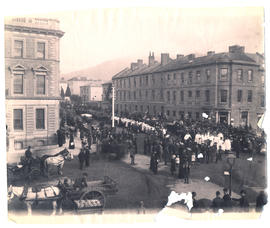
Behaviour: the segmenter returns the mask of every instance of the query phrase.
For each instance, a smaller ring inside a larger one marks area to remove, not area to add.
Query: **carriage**
[[[77,191],[75,190],[71,191],[67,194],[67,198],[73,202],[73,204],[75,212],[79,214],[84,213],[89,213],[99,211],[103,211],[106,201],[106,197],[114,195],[118,191],[117,184],[114,180],[107,176],[106,177],[105,175],[103,180],[89,181],[87,183],[87,187],[86,187],[81,190]]]
[[[41,202],[52,202],[53,207],[53,211],[52,215],[55,215],[58,207],[59,209],[59,213],[62,214],[62,206],[65,201],[71,202],[72,206],[71,210],[76,212],[74,213],[80,214],[98,212],[102,212],[105,206],[106,197],[113,195],[118,191],[117,183],[109,177],[105,176],[103,180],[91,181],[87,182],[87,187],[83,188],[79,190],[71,188],[63,195],[63,190],[59,184],[56,185],[55,183],[49,186],[21,187],[10,186],[8,192],[10,199],[16,196],[21,200],[22,200],[26,203],[28,211],[28,215],[32,215],[32,206],[34,203],[37,204]]]
[[[35,180],[41,175],[40,166],[40,159],[32,159],[31,166],[27,166],[27,162],[24,156],[22,156],[20,160],[20,163],[16,165],[7,165],[7,176],[9,181],[16,180],[28,180],[30,181]]]

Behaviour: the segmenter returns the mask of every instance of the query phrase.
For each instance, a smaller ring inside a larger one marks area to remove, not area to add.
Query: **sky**
[[[246,52],[264,52],[263,33],[263,27],[264,13],[263,8],[254,7],[220,8],[153,8],[139,7],[137,8],[100,8],[87,10],[67,11],[59,11],[47,14],[39,14],[38,17],[45,17],[56,18],[60,20],[60,27],[65,33],[60,42],[60,68],[62,74],[94,66],[105,61],[122,58],[134,58],[134,61],[139,58],[147,60],[150,51],[154,52],[157,59],[159,58],[161,53],[169,53],[171,58],[175,58],[177,53],[186,55],[192,53],[203,55],[208,51],[225,52],[228,50],[228,46],[236,44],[245,46]]]

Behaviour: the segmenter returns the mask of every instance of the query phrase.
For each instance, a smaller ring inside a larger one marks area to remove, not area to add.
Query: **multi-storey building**
[[[59,81],[59,43],[60,39],[64,34],[59,28],[59,21],[54,19],[32,18],[7,18],[5,21],[5,77],[6,99],[6,123],[8,135],[8,152],[16,152],[29,146],[39,146],[53,144],[55,141],[55,134],[59,126],[59,102],[60,98]]]
[[[90,84],[88,85],[80,86],[80,95],[83,101],[83,102],[98,101],[102,101],[102,86],[98,84]]]
[[[78,95],[80,96],[81,91],[80,87],[83,86],[88,86],[90,84],[97,84],[101,85],[102,83],[102,81],[100,80],[89,79],[86,77],[82,77],[83,76],[79,77],[74,77],[68,80],[67,83],[71,91],[71,94],[74,95]]]
[[[116,112],[120,113],[126,112],[130,113],[135,112],[147,112],[152,115],[156,115],[160,113],[166,114],[168,118],[177,120],[185,118],[191,118],[197,120],[202,119],[202,113],[206,113],[217,122],[224,122],[235,125],[249,125],[255,128],[258,120],[265,110],[264,103],[264,72],[259,61],[244,52],[244,47],[236,45],[229,47],[229,52],[223,53],[217,53],[209,51],[206,56],[196,58],[194,54],[184,56],[179,54],[175,60],[170,59],[169,54],[161,54],[161,63],[157,63],[154,58],[154,54],[150,53],[148,65],[143,64],[142,60],[138,60],[137,63],[131,63],[130,69],[120,72],[112,78],[116,93]]]

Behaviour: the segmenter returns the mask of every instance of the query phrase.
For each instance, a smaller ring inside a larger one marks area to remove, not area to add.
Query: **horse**
[[[58,174],[60,175],[64,174],[62,172],[62,170],[64,163],[65,160],[70,161],[73,159],[73,155],[65,148],[65,149],[54,155],[43,155],[40,160],[40,169],[43,175],[49,177],[49,166],[56,166],[58,169]]]
[[[59,209],[59,214],[63,214],[62,206],[62,202],[63,198],[62,193],[59,187],[54,186],[50,186],[42,188],[37,192],[38,191],[33,191],[33,187],[15,186],[10,185],[8,189],[8,200],[9,202],[16,197],[25,203],[27,207],[28,215],[32,215],[32,205],[35,204],[37,205],[40,202],[49,201],[52,203],[53,211],[51,215],[56,215],[57,209],[58,207]]]

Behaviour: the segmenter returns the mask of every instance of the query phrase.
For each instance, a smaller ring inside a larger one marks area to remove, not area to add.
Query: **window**
[[[152,90],[152,100],[155,100],[155,90]]]
[[[14,109],[13,112],[14,129],[15,130],[23,130],[23,110],[21,109]]]
[[[135,111],[139,110],[138,109],[138,106],[136,104],[135,106]]]
[[[188,118],[191,119],[192,117],[192,112],[188,112]]]
[[[196,120],[199,120],[200,116],[200,113],[198,112],[196,112]]]
[[[202,72],[198,71],[196,73],[196,78],[197,82],[200,82],[201,78],[201,73]]]
[[[37,75],[36,78],[36,93],[39,94],[45,94],[45,75]]]
[[[139,81],[140,86],[142,86],[142,76],[141,78],[140,76]]]
[[[221,102],[227,102],[227,90],[222,90],[220,91],[221,97]]]
[[[13,93],[16,94],[23,94],[23,74],[16,73],[14,74],[13,85]]]
[[[143,112],[143,105],[140,106],[140,111]]]
[[[205,93],[206,102],[209,102],[210,100],[210,91],[208,90],[206,90]]]
[[[134,88],[136,88],[136,78],[134,78]]]
[[[14,43],[14,57],[18,57],[22,58],[23,56],[23,41],[17,40],[15,40]]]
[[[265,107],[265,96],[263,94],[261,97],[261,107]]]
[[[126,100],[126,91],[124,91],[124,100]]]
[[[237,77],[238,81],[242,82],[243,80],[243,70],[242,69],[238,69],[237,72]]]
[[[192,84],[192,80],[193,74],[191,70],[189,73],[188,83],[191,84]]]
[[[242,102],[242,90],[238,90],[237,93],[237,102]]]
[[[130,83],[131,85],[130,79],[129,77],[128,80],[128,86],[130,89]]]
[[[209,81],[210,81],[211,73],[210,69],[206,69],[206,80]]]
[[[173,74],[173,79],[176,80],[176,73]]]
[[[126,79],[124,79],[124,88],[126,88]]]
[[[180,101],[183,102],[184,102],[184,91],[180,91]]]
[[[173,111],[173,117],[177,116],[176,115],[176,111]]]
[[[184,73],[181,73],[181,83],[184,84]]]
[[[146,86],[148,86],[148,76],[145,77],[146,82]]]
[[[45,129],[45,110],[43,109],[36,109],[36,129]]]
[[[170,80],[170,74],[167,75],[167,80]]]
[[[37,58],[41,59],[45,59],[45,42],[38,42],[37,45]]]
[[[156,106],[154,104],[153,109],[154,115],[156,115]]]
[[[161,88],[160,93],[160,99],[163,100],[164,98],[163,90]]]
[[[145,98],[148,99],[148,91],[146,89],[145,94]]]
[[[248,81],[251,82],[253,81],[253,70],[248,70]]]
[[[152,77],[152,84],[155,84],[155,78],[153,74]]]
[[[191,98],[192,96],[192,91],[188,91],[188,97]]]
[[[176,99],[176,91],[173,91],[173,100],[175,103]]]
[[[167,91],[167,101],[170,102],[170,91]]]
[[[136,100],[136,91],[134,91],[134,100]]]
[[[247,100],[248,102],[252,102],[252,90],[248,90],[248,95]]]
[[[170,116],[170,110],[167,110],[167,116]]]
[[[23,149],[23,142],[21,141],[16,141],[15,140],[14,145],[15,150],[19,150]]]
[[[196,98],[199,98],[200,96],[200,91],[198,90],[196,90]]]
[[[220,71],[220,80],[224,81],[228,80],[228,69],[226,68],[221,68]]]
[[[142,94],[140,89],[139,92],[139,98],[142,99]]]
[[[128,99],[131,100],[131,94],[129,90],[128,93]]]

